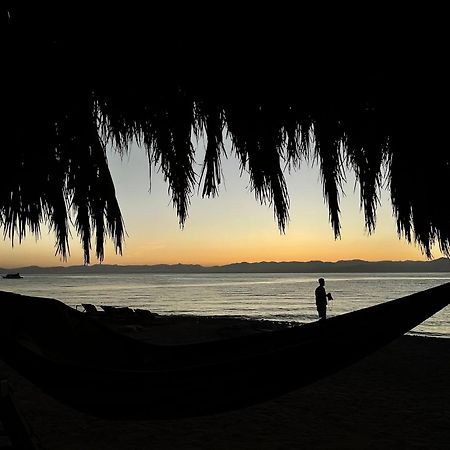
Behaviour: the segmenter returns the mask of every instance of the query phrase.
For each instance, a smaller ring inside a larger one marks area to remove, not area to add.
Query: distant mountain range
[[[304,262],[264,262],[250,263],[244,262],[225,265],[208,267],[199,265],[180,264],[170,265],[163,264],[153,265],[116,265],[100,264],[88,266],[66,266],[49,267],[29,266],[10,269],[0,268],[0,273],[43,274],[75,274],[130,273],[367,273],[410,272],[450,272],[450,258],[440,258],[435,260],[425,261],[382,261],[344,260],[333,262],[312,261]]]

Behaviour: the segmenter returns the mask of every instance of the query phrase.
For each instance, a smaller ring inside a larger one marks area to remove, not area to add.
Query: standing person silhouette
[[[319,285],[315,290],[316,305],[320,321],[321,320],[326,320],[327,305],[328,303],[327,299],[331,300],[332,298],[331,294],[327,294],[325,290],[325,281],[322,277],[318,279]]]

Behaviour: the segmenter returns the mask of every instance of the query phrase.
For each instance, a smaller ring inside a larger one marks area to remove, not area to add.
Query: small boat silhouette
[[[23,277],[18,273],[10,273],[12,274],[7,274],[2,277],[2,278],[7,279],[22,279]]]

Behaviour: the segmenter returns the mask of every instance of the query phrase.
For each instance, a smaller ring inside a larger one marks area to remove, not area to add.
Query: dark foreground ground
[[[107,421],[87,416],[63,406],[39,391],[31,384],[0,361],[0,378],[8,378],[14,390],[14,397],[19,408],[41,448],[50,450],[155,449],[381,449],[450,449],[450,340],[405,336],[369,357],[336,374],[290,394],[269,402],[237,411],[197,418],[157,421]],[[193,318],[176,323],[168,321],[152,328],[146,338],[158,341],[167,341],[178,333],[179,339],[184,340],[189,336],[204,337],[205,333],[243,333],[245,324],[241,322],[209,322],[200,326]],[[123,329],[131,334],[144,332],[127,323]]]

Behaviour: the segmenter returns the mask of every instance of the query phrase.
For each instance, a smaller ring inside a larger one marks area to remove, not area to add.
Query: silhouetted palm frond
[[[96,257],[103,260],[105,236],[111,237],[120,253],[124,234],[123,221],[108,166],[105,147],[110,142],[118,152],[127,152],[133,140],[146,148],[150,163],[162,171],[181,224],[186,220],[191,195],[201,182],[203,196],[216,196],[221,179],[221,158],[224,154],[223,135],[227,135],[259,201],[272,204],[280,230],[284,230],[289,217],[289,198],[284,169],[296,170],[304,160],[316,159],[320,166],[324,194],[335,236],[340,236],[340,194],[347,166],[355,170],[368,232],[374,231],[383,173],[387,176],[399,233],[409,241],[415,240],[429,257],[435,242],[448,255],[450,242],[450,210],[445,205],[449,195],[450,160],[445,133],[446,120],[440,111],[447,103],[443,97],[447,79],[441,54],[404,35],[400,46],[375,34],[330,34],[323,45],[313,34],[293,28],[274,27],[264,34],[260,28],[229,28],[226,32],[215,22],[204,28],[186,20],[182,25],[154,12],[141,21],[136,13],[131,29],[112,26],[126,18],[102,23],[103,15],[86,13],[66,22],[67,16],[12,8],[2,10],[5,44],[0,128],[3,172],[0,178],[0,223],[6,237],[22,239],[28,230],[38,235],[43,222],[55,231],[57,251],[65,258],[68,253],[69,224],[73,222],[82,243],[86,262],[90,261],[91,239],[95,240]],[[201,177],[195,175],[193,134],[207,142]]]

